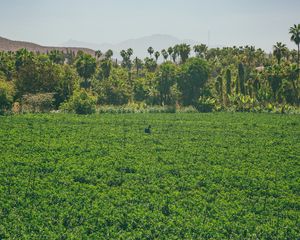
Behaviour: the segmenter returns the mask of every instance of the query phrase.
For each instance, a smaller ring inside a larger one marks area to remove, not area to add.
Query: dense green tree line
[[[75,91],[85,91],[96,99],[97,104],[104,104],[121,105],[135,102],[150,105],[192,105],[196,107],[199,103],[199,99],[209,99],[221,109],[237,105],[242,98],[242,104],[250,103],[299,105],[299,58],[300,24],[290,27],[291,40],[297,45],[297,50],[289,50],[284,43],[277,42],[273,47],[273,53],[268,54],[261,49],[257,49],[253,46],[214,48],[209,48],[204,44],[192,46],[185,44],[179,44],[160,51],[151,48],[145,49],[150,55],[144,59],[133,58],[134,50],[130,48],[119,52],[122,58],[121,63],[113,59],[113,52],[109,50],[103,54],[99,49],[93,57],[82,52],[62,52],[55,50],[45,54],[35,53],[22,49],[16,52],[0,52],[0,104],[1,112],[9,110],[14,102],[22,103],[24,96],[38,94],[53,93],[53,106],[57,108],[64,102],[69,100]]]

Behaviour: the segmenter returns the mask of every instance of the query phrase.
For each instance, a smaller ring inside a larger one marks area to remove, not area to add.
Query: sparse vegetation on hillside
[[[23,48],[36,53],[43,53],[45,54],[51,52],[49,51],[54,51],[65,52],[63,53],[67,54],[70,52],[74,52],[75,54],[79,51],[82,51],[88,54],[92,55],[96,52],[93,50],[88,48],[70,47],[60,47],[42,46],[34,43],[21,41],[15,41],[0,37],[0,51],[13,52],[15,52]]]

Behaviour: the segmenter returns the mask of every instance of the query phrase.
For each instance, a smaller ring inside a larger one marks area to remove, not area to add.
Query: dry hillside
[[[95,51],[91,49],[86,48],[66,47],[55,47],[43,46],[29,42],[17,41],[15,41],[0,37],[0,51],[16,51],[22,48],[25,48],[30,51],[36,52],[45,53],[48,51],[54,50],[58,50],[66,52],[68,50],[66,49],[74,51],[76,53],[80,50],[81,50],[86,53],[93,55]]]

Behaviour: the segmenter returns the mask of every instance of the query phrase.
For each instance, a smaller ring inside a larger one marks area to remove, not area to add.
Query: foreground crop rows
[[[82,238],[97,239],[254,239],[300,239],[300,117],[290,115],[244,114],[217,113],[219,114],[133,114],[115,115],[109,114],[86,116],[66,115],[62,114],[9,116],[0,118],[0,239],[78,239]],[[152,134],[145,134],[143,129],[151,124]]]

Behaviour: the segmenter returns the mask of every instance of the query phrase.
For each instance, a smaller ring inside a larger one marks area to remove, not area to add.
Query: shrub
[[[176,111],[176,107],[174,106],[147,106],[141,103],[141,104],[130,103],[130,104],[120,106],[110,105],[103,105],[98,107],[98,112],[101,113],[111,113],[115,114],[134,113],[175,113]]]
[[[95,113],[96,101],[96,97],[95,97],[85,90],[81,89],[81,90],[74,91],[73,96],[67,101],[61,105],[61,110],[68,112],[72,112],[78,114],[90,114]]]
[[[176,113],[176,106],[172,106],[173,105],[169,106],[152,106],[148,108],[148,112],[151,113]]]
[[[178,110],[177,108],[176,112],[181,113],[198,113],[198,110],[193,106],[188,106],[186,107],[178,107]]]
[[[21,113],[22,108],[20,103],[18,102],[14,102],[12,106],[12,109],[11,110],[13,114],[17,114]]]
[[[22,102],[21,111],[24,112],[30,112],[34,113],[45,112],[49,112],[53,107],[54,97],[54,93],[41,93],[37,94],[28,94],[23,96],[22,98]]]
[[[0,115],[4,115],[3,114],[11,109],[13,101],[14,90],[12,86],[8,82],[2,81],[0,79]]]
[[[199,112],[212,112],[216,106],[217,102],[216,99],[209,97],[200,97],[198,101],[198,103],[196,107]]]

